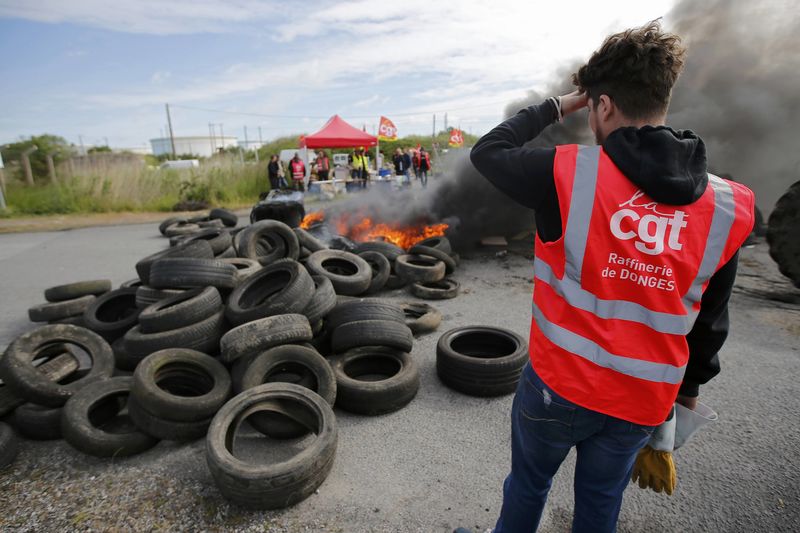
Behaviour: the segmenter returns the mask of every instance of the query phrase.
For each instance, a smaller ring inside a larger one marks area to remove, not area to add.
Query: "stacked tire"
[[[338,304],[330,314],[327,325],[331,332],[331,348],[334,355],[329,359],[337,382],[337,406],[350,412],[367,415],[375,415],[393,412],[407,405],[416,395],[419,388],[419,373],[417,364],[410,354],[413,344],[413,334],[405,322],[405,314],[400,306],[383,300],[373,299],[353,299]]]

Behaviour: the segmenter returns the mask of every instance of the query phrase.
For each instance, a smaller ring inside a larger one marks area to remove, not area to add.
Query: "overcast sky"
[[[315,131],[334,113],[373,133],[381,113],[395,121],[400,135],[431,132],[432,115],[436,113],[438,130],[447,111],[449,124],[479,134],[501,121],[503,106],[532,88],[541,90],[563,64],[589,55],[608,34],[667,14],[674,0],[589,2],[484,1],[310,1],[306,2],[239,0],[0,0],[0,39],[1,63],[0,144],[42,132],[58,134],[77,144],[81,135],[86,145],[109,143],[113,147],[140,147],[164,132],[166,121],[164,102],[170,102],[175,135],[209,135],[209,123],[223,124],[224,134],[243,138],[246,125],[250,140],[257,139],[259,125],[263,139]]]

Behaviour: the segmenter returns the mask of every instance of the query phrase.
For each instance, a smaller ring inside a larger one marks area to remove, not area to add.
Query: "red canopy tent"
[[[324,148],[369,147],[377,145],[377,137],[369,134],[358,129],[349,124],[337,115],[333,115],[329,120],[319,131],[307,136],[301,140],[301,145],[311,149]]]

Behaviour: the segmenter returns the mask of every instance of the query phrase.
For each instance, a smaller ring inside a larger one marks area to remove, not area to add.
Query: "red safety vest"
[[[754,194],[745,186],[709,175],[709,184],[702,196],[690,205],[674,206],[657,203],[630,182],[599,146],[566,145],[557,147],[554,163],[554,175],[563,229],[562,238],[544,244],[537,235],[535,243],[533,310],[529,343],[531,362],[541,379],[558,394],[583,407],[638,424],[657,425],[664,421],[676,398],[690,354],[686,338],[696,320],[702,295],[712,275],[732,258],[752,230],[754,222]]]
[[[301,160],[295,161],[294,159],[290,161],[290,169],[294,180],[300,180],[304,179],[305,173],[305,168],[304,164]]]

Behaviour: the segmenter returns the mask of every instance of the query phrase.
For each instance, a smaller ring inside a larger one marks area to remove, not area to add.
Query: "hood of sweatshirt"
[[[646,126],[641,128],[629,127],[620,128],[611,133],[603,144],[603,149],[625,176],[641,189],[656,202],[673,205],[685,205],[696,201],[704,192],[708,184],[706,150],[703,141],[690,130],[676,131],[666,126]]]

